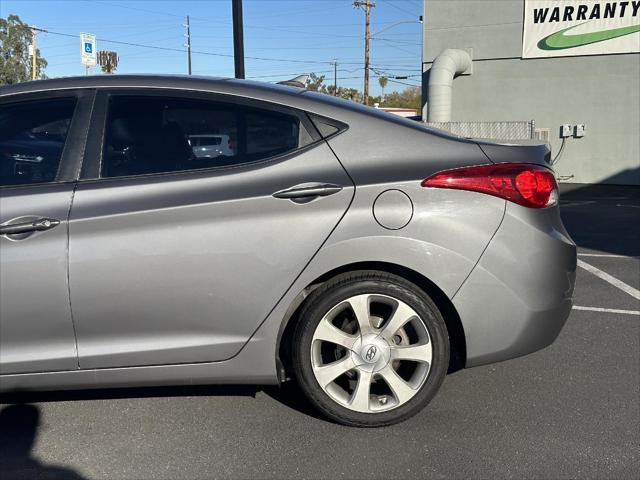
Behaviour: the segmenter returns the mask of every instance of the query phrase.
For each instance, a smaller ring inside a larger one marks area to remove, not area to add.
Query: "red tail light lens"
[[[558,198],[558,188],[552,171],[542,166],[532,164],[506,163],[459,168],[437,173],[421,182],[422,187],[446,188],[473,191],[496,196],[530,208],[544,208],[557,204]]]

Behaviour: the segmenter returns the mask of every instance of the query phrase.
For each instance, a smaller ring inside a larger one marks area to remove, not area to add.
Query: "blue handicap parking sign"
[[[88,42],[85,42],[84,45],[84,51],[87,53],[92,53],[92,43]]]

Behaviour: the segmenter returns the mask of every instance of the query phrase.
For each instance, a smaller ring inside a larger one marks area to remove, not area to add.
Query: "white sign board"
[[[525,0],[525,7],[522,58],[561,57],[566,56],[597,55],[640,52],[640,0]]]
[[[81,63],[86,66],[95,66],[97,62],[97,50],[96,39],[95,35],[86,33],[80,33],[81,55]]]

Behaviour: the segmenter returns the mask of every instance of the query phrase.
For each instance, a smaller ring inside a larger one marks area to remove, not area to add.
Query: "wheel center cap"
[[[370,363],[376,363],[379,357],[379,348],[373,344],[368,344],[370,345],[365,345],[361,352],[361,356],[365,362]]]
[[[372,372],[378,371],[386,366],[389,361],[390,355],[390,349],[388,343],[382,338],[376,335],[368,335],[358,340],[354,345],[352,351],[352,358],[354,362],[360,369]]]

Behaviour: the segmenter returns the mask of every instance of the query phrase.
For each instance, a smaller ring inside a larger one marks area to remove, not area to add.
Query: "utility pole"
[[[191,49],[191,45],[190,24],[190,19],[188,15],[186,17],[186,24],[185,26],[187,30],[186,36],[187,38],[187,42],[188,62],[188,75],[192,75],[192,68]]]
[[[48,30],[41,29],[31,25],[32,41],[32,77],[31,75],[32,80],[35,80],[37,76],[37,32],[42,32],[46,33]]]
[[[333,63],[334,69],[334,96],[337,96],[337,59],[334,59],[332,63]]]
[[[36,80],[37,62],[37,35],[36,30],[33,29],[31,30],[32,34],[32,80]]]
[[[364,69],[364,80],[363,103],[368,106],[369,88],[369,46],[371,34],[370,33],[370,18],[371,8],[376,6],[369,0],[355,0],[353,6],[357,8],[364,7],[365,17],[365,46]]]
[[[242,0],[232,0],[233,29],[234,47],[235,78],[243,79],[245,78],[244,57],[243,26]]]
[[[367,0],[365,3],[365,56],[364,63],[365,61],[364,70],[364,89],[363,93],[364,99],[364,105],[368,105],[369,87],[369,53],[370,31],[370,12],[371,4]]]

